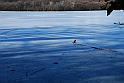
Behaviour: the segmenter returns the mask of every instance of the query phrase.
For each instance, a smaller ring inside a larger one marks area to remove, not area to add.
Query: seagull
[[[75,40],[71,43],[75,44],[76,42],[76,40]]]
[[[119,25],[124,25],[124,23],[120,23],[119,21]]]
[[[120,23],[114,22],[114,24],[118,24]]]
[[[115,22],[114,23],[114,24],[123,25],[124,25],[124,23],[117,22],[119,23]]]

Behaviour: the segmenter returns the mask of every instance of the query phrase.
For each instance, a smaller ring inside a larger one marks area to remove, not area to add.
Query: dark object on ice
[[[54,62],[53,64],[58,64],[58,62]]]
[[[26,72],[26,77],[28,77],[28,72]]]
[[[42,68],[36,71],[31,74],[30,75],[30,76],[35,74],[43,70],[45,70],[45,68]]]
[[[40,70],[45,70],[45,68],[43,68]]]
[[[13,68],[11,71],[15,71]]]
[[[100,50],[104,50],[105,49],[94,47],[90,47],[92,48]]]
[[[72,44],[76,43],[76,41],[75,39],[72,43],[74,43]]]
[[[118,22],[114,22],[114,24],[120,24]]]
[[[117,22],[113,22],[115,23],[113,24],[124,25],[124,23]]]
[[[96,47],[92,47],[90,48],[99,49]]]
[[[124,25],[124,23],[119,23],[119,25]]]

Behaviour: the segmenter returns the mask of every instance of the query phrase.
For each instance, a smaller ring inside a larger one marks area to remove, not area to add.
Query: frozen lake
[[[18,12],[2,11],[0,14],[0,83],[92,83],[124,83],[124,25],[113,24],[115,22],[119,22],[124,23],[124,11],[114,11],[110,16],[106,16],[106,11],[77,11],[47,12]],[[71,43],[76,40],[75,44]]]

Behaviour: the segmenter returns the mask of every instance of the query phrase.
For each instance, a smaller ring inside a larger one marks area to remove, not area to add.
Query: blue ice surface
[[[124,22],[124,15],[122,11],[114,11],[110,16],[106,16],[106,11],[78,11],[72,12],[74,11],[52,12],[14,12],[6,11],[4,12],[0,12],[0,83],[92,83],[123,83],[124,81],[124,41],[124,25],[117,25],[113,22]],[[76,43],[72,43],[76,39]],[[54,64],[56,62],[59,64]]]

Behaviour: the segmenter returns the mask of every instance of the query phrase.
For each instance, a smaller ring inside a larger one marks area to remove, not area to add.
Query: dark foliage
[[[104,0],[108,3],[105,4],[103,8],[106,9],[107,9],[107,16],[110,15],[113,10],[124,10],[124,0],[113,0],[115,1],[111,0]]]
[[[64,11],[62,10],[67,11],[71,11],[75,10],[73,11],[84,10],[99,10],[102,8],[100,8],[103,3],[104,2],[100,2],[103,0],[91,0],[93,1],[87,0],[0,0],[0,10],[3,11]]]

